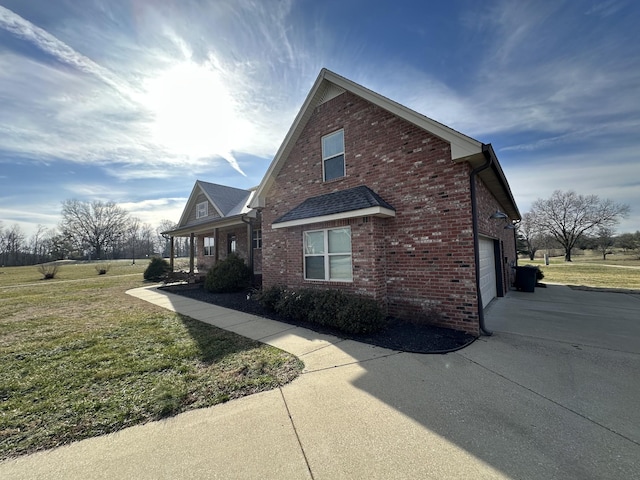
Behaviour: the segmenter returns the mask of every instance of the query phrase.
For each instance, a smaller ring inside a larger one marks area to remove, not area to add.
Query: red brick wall
[[[511,220],[490,219],[490,216],[497,211],[504,211],[504,209],[497,200],[486,187],[480,178],[476,177],[476,191],[478,214],[478,229],[480,234],[500,241],[501,249],[501,256],[500,261],[502,265],[503,285],[503,291],[498,293],[499,296],[504,295],[514,283],[515,279],[515,270],[511,267],[515,266],[516,254],[514,231],[513,229],[504,229],[509,224],[511,224]]]
[[[347,92],[317,107],[267,195],[263,218],[263,283],[265,287],[277,284],[293,286],[319,284],[303,280],[302,231],[333,226],[333,224],[318,224],[286,229],[271,230],[273,221],[301,203],[306,198],[366,184],[396,209],[396,218],[351,219],[340,224],[350,224],[352,230],[353,282],[349,284],[321,282],[322,286],[338,287],[372,296],[386,302],[389,314],[397,317],[439,324],[477,334],[478,326],[469,177],[469,164],[457,164],[452,161],[448,143],[374,105]],[[326,182],[322,180],[321,136],[344,128],[346,177]],[[439,318],[431,315],[432,311],[441,312]]]
[[[237,254],[249,265],[248,232],[247,225],[243,224],[244,225],[219,228],[216,237],[214,231],[196,236],[197,250],[197,259],[196,263],[200,271],[206,270],[215,264],[215,255],[207,256],[204,255],[204,237],[214,237],[216,240],[215,247],[217,251],[219,260],[224,260],[228,255],[228,243],[227,245],[228,234],[235,234],[236,238]]]

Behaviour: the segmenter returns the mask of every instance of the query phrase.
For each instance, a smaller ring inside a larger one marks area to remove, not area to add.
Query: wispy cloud
[[[419,6],[370,7],[367,22],[350,23],[345,13],[356,8],[346,3],[340,16],[320,2],[220,0],[214,2],[182,1],[43,2],[34,8],[29,2],[5,0],[0,16],[0,162],[54,170],[72,162],[86,177],[61,180],[61,194],[94,198],[114,195],[140,213],[147,208],[161,215],[163,205],[134,204],[142,198],[175,198],[198,178],[245,188],[258,183],[322,66],[340,74],[496,148],[523,212],[530,198],[570,180],[571,165],[585,166],[588,187],[599,193],[612,191],[616,176],[640,175],[632,163],[640,119],[636,98],[640,98],[640,62],[636,21],[637,6],[627,0],[579,3],[547,0],[496,0],[460,7],[453,4],[415,14]],[[603,158],[624,167],[601,168]],[[557,168],[556,180],[549,181],[548,170]],[[620,187],[625,199],[630,188]],[[446,17],[447,33],[440,25]]]
[[[142,4],[137,11],[136,35],[145,40],[137,50],[123,49],[121,58],[112,58],[120,43],[130,45],[132,39],[124,40],[122,31],[111,30],[113,47],[103,61],[117,66],[117,73],[84,55],[52,34],[5,8],[0,6],[0,27],[52,57],[53,63],[8,52],[0,54],[0,66],[11,65],[0,78],[8,97],[19,98],[17,78],[25,78],[33,87],[30,105],[17,104],[0,115],[0,148],[42,158],[64,158],[78,162],[109,165],[113,160],[121,164],[120,172],[130,177],[140,174],[140,165],[156,164],[166,172],[189,166],[198,167],[203,159],[220,158],[244,176],[236,157],[243,153],[270,158],[286,131],[301,97],[300,88],[294,96],[287,89],[304,81],[287,73],[311,55],[301,54],[286,22],[291,2],[280,2],[275,10],[261,4],[216,2],[210,5],[192,7],[193,21],[176,22],[175,18],[184,18],[184,11],[171,13],[172,4]],[[104,37],[106,32],[92,32],[98,25],[88,24],[79,29],[88,38]],[[15,123],[16,110],[25,108],[30,111],[40,110],[42,115],[26,117]],[[277,68],[281,62],[289,66],[285,69]],[[211,19],[204,26],[200,18]]]

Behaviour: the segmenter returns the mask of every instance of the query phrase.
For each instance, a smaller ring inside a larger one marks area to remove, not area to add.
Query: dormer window
[[[201,202],[203,203],[198,203],[196,206],[196,219],[199,219],[208,216],[208,203],[206,202]]]
[[[331,134],[327,135],[322,138],[322,152],[323,164],[324,182],[345,176],[344,143],[344,131],[340,130]]]

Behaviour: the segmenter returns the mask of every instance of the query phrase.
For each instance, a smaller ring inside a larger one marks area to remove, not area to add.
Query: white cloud
[[[156,43],[142,45],[132,52],[130,47],[122,52],[122,58],[113,58],[114,50],[127,43],[115,29],[109,43],[112,47],[104,61],[117,68],[118,74],[80,53],[48,32],[3,7],[0,11],[0,27],[37,47],[71,69],[5,52],[0,63],[6,67],[0,75],[2,88],[16,93],[15,98],[24,98],[18,78],[26,78],[33,88],[28,105],[9,104],[0,118],[0,147],[23,155],[48,159],[62,158],[76,162],[108,165],[115,161],[121,164],[128,177],[148,174],[139,167],[150,165],[155,172],[183,170],[187,166],[197,169],[204,159],[219,158],[244,175],[236,156],[246,153],[267,158],[273,155],[292,120],[302,95],[297,90],[293,95],[271,61],[292,60],[298,46],[288,36],[284,23],[290,7],[290,2],[281,2],[276,10],[242,1],[238,4],[215,4],[206,6],[207,11],[194,12],[200,18],[211,18],[202,34],[206,37],[233,35],[233,47],[204,42],[172,16],[158,10],[169,7],[146,4],[139,9],[139,35]],[[105,27],[88,24],[77,29],[89,39],[106,36],[92,29]],[[73,28],[66,27],[65,34],[73,39]],[[40,113],[24,115],[24,111]],[[296,78],[296,83],[307,79]]]

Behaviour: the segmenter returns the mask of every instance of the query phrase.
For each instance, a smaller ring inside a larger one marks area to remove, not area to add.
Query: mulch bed
[[[217,294],[206,291],[201,285],[169,285],[161,288],[172,293],[235,310],[272,319],[318,332],[394,350],[416,353],[430,354],[451,352],[465,347],[474,341],[475,337],[466,333],[450,329],[413,323],[390,318],[387,328],[372,334],[349,334],[306,322],[298,322],[278,316],[276,313],[268,311],[258,302],[251,298],[247,299],[247,292]]]

